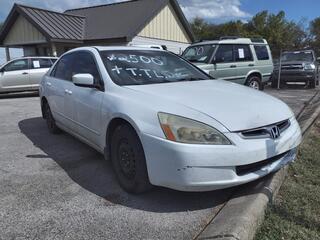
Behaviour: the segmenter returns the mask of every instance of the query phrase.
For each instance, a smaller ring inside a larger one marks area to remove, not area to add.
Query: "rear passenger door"
[[[31,87],[36,88],[40,87],[39,86],[39,84],[42,78],[48,70],[49,70],[53,63],[52,63],[51,59],[47,58],[31,58],[31,62],[29,79]]]
[[[47,79],[45,83],[48,90],[48,98],[50,107],[55,119],[70,130],[75,130],[76,127],[73,121],[74,117],[74,103],[72,97],[72,90],[74,86],[72,79],[72,70],[74,55],[74,53],[69,53],[60,58],[50,75]]]
[[[233,45],[229,44],[225,44],[223,45],[219,45],[217,50],[215,54],[214,60],[215,66],[215,70],[210,72],[210,75],[214,77],[214,78],[218,78],[228,80],[232,80],[237,77],[236,76],[236,67],[237,67],[234,61],[234,54]]]
[[[250,46],[251,45],[241,44],[243,45],[238,44],[240,45],[234,45],[234,50],[236,66],[237,72],[236,71],[237,77],[238,78],[233,81],[240,84],[245,84],[246,78],[248,74],[255,66],[252,52]]]

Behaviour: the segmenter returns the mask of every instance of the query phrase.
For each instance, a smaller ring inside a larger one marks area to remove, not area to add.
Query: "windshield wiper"
[[[190,78],[185,78],[177,79],[177,81],[198,81],[207,80],[202,78],[188,77]]]

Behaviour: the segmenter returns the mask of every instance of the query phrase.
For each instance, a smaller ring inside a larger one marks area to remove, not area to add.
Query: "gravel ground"
[[[166,189],[158,188],[147,194],[136,196],[128,194],[122,191],[117,183],[109,162],[105,161],[99,153],[67,134],[50,135],[46,127],[45,122],[41,117],[38,97],[25,95],[11,95],[0,96],[0,235],[0,239],[149,239],[193,239],[215,215],[232,194],[233,189],[203,193],[184,193]],[[278,92],[266,88],[266,92],[285,100],[297,113],[314,94],[311,90],[282,90]]]

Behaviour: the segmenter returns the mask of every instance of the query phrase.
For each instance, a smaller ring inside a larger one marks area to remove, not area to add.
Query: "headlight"
[[[167,139],[173,141],[182,143],[195,144],[201,144],[222,145],[231,145],[231,143],[224,135],[214,128],[202,123],[186,118],[174,115],[163,113],[158,113],[159,120],[163,131]]]
[[[305,64],[304,67],[305,70],[314,70],[315,68],[315,64]]]

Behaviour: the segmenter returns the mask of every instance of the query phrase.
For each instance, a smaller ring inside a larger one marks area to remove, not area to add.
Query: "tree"
[[[320,17],[317,18],[310,22],[310,28],[309,26],[310,32],[309,40],[310,44],[310,45],[316,52],[319,57],[320,53]]]
[[[239,21],[232,21],[221,24],[216,24],[208,23],[200,18],[195,18],[191,25],[197,38],[206,40],[213,39],[218,39],[222,36],[256,37],[261,37],[267,40],[271,48],[273,55],[277,58],[279,55],[281,50],[290,50],[303,48],[308,44],[307,37],[308,35],[303,23],[298,24],[292,21],[288,21],[285,16],[285,12],[281,11],[277,14],[271,14],[267,11],[262,11],[254,16],[253,18],[246,23]],[[319,39],[319,46],[320,44],[320,17],[319,20],[319,28],[315,31]]]

